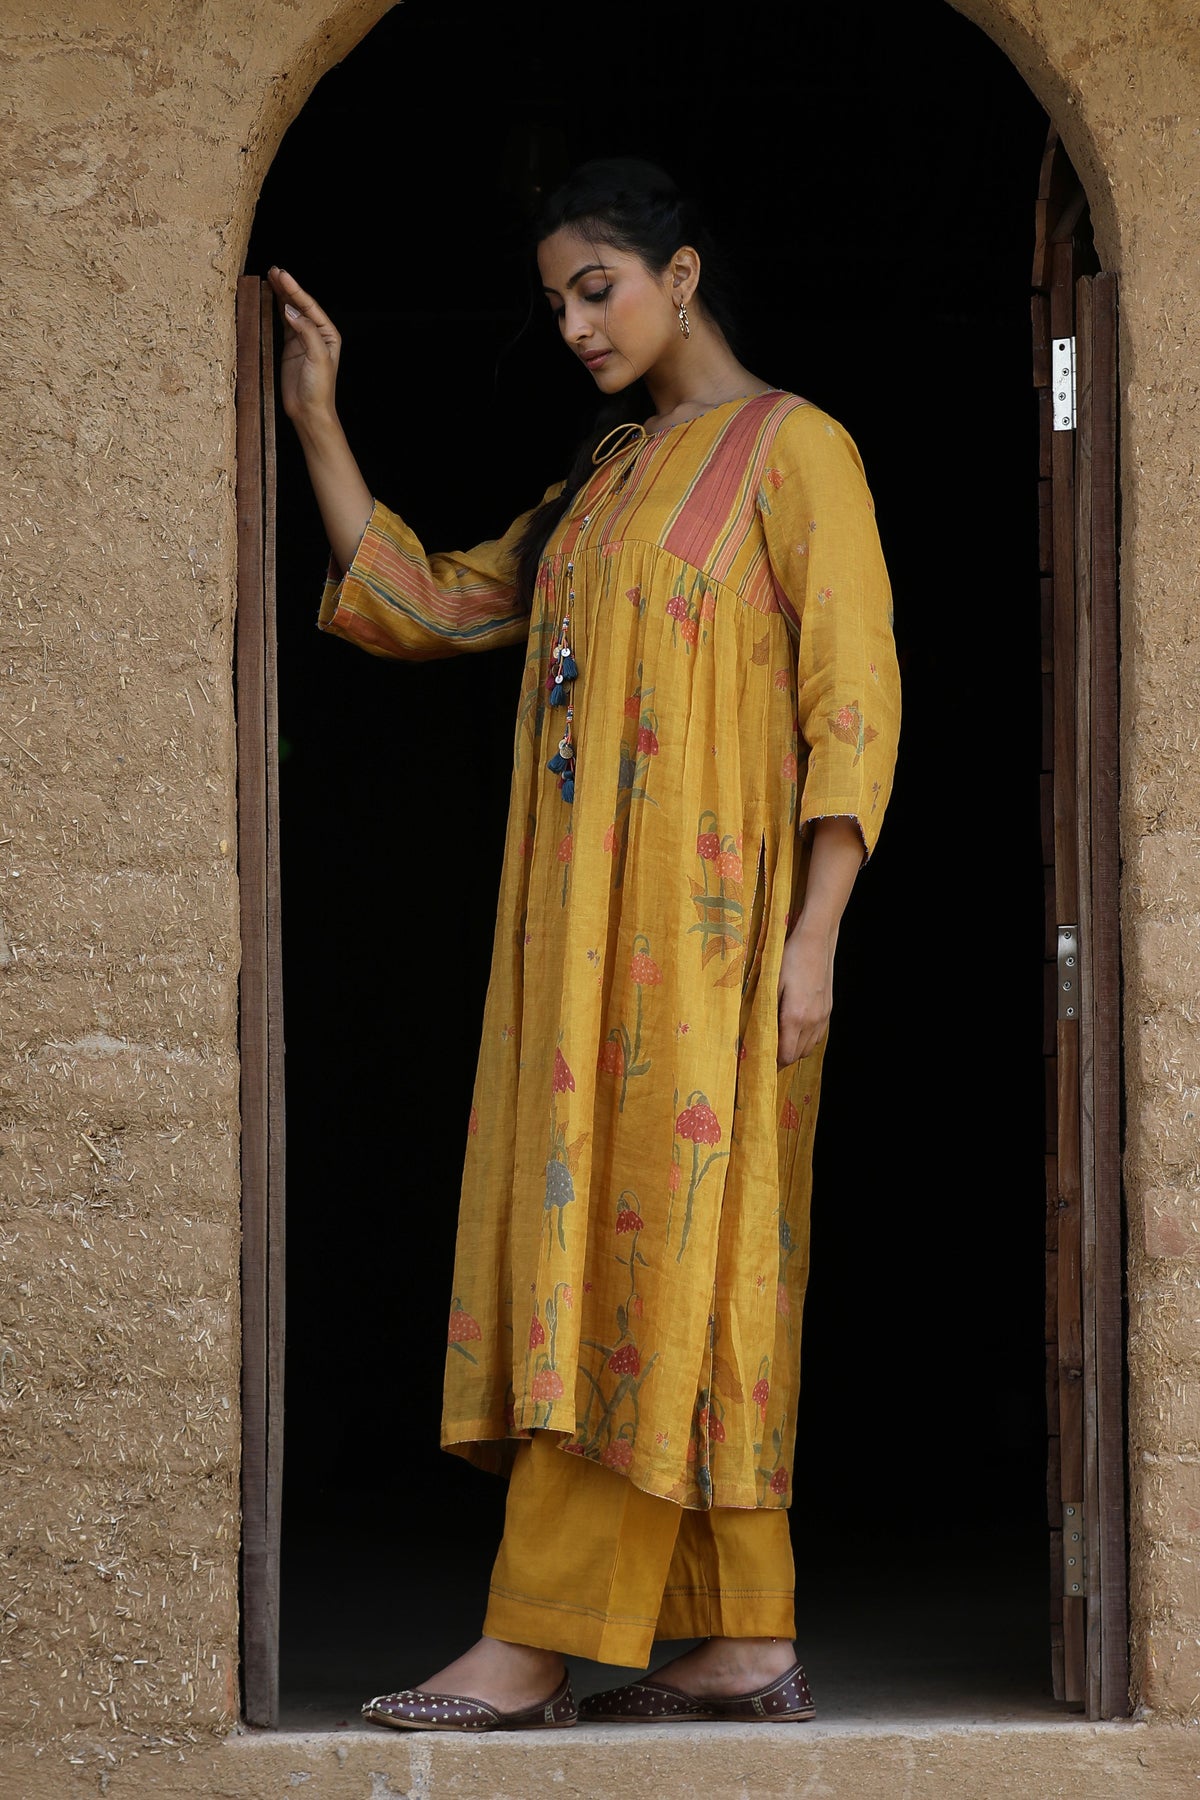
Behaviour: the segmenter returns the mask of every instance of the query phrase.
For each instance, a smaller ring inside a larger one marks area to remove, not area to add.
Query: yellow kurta
[[[537,1427],[563,1433],[562,1447],[624,1473],[640,1488],[688,1506],[785,1506],[790,1498],[803,1300],[808,1270],[810,1170],[822,1051],[778,1070],[777,986],[784,940],[803,900],[809,821],[834,814],[855,817],[870,853],[890,794],[900,712],[888,582],[859,455],[842,426],[798,397],[776,392],[720,406],[611,457],[579,494],[546,549],[530,616],[513,609],[513,554],[525,517],[503,537],[456,556],[429,556],[401,519],[377,505],[350,571],[324,594],[319,623],[376,654],[417,660],[517,642],[527,644],[493,958],[465,1157],[446,1373],[442,1443],[489,1467],[506,1467],[515,1441]],[[566,600],[566,564],[573,564],[575,800],[568,804],[547,764],[563,728],[563,710],[546,704],[549,652]]]

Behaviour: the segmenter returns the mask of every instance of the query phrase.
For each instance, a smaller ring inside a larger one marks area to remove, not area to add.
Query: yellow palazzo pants
[[[655,1638],[794,1637],[794,1567],[786,1510],[728,1507],[692,1511],[639,1489],[623,1475],[558,1449],[558,1434],[539,1430],[518,1447],[507,1499],[505,1528],[491,1580],[484,1632],[487,1636],[629,1667],[646,1667]]]

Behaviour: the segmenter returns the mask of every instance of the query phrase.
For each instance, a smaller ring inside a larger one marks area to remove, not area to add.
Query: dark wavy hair
[[[690,243],[702,259],[700,282],[694,301],[733,346],[735,339],[729,277],[708,226],[695,202],[683,195],[667,173],[651,163],[633,158],[594,159],[576,169],[549,198],[534,226],[536,245],[569,225],[600,243],[636,255],[653,274],[664,270],[680,247]],[[573,498],[593,472],[592,452],[613,426],[649,409],[650,401],[640,380],[606,402],[575,454],[562,494],[535,510],[519,543],[516,591],[517,606],[529,611],[541,556],[552,532],[567,512]]]

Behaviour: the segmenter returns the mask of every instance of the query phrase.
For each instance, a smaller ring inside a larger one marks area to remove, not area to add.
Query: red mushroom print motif
[[[618,1202],[616,1228],[617,1234],[636,1233],[643,1229],[643,1220],[629,1200],[623,1193]]]
[[[469,1343],[481,1341],[482,1335],[479,1324],[462,1306],[461,1302],[455,1298],[449,1318],[448,1339],[448,1348],[463,1356],[472,1363],[477,1363],[477,1358],[467,1347]]]
[[[618,1197],[615,1227],[618,1235],[629,1239],[628,1244],[618,1251],[616,1259],[628,1269],[629,1279],[628,1292],[615,1310],[619,1339],[624,1340],[628,1336],[631,1318],[644,1316],[643,1300],[638,1290],[639,1270],[648,1267],[647,1260],[639,1246],[639,1235],[644,1229],[644,1221],[638,1209],[638,1196],[628,1188]],[[610,1360],[609,1367],[623,1373],[639,1374],[641,1367],[621,1368],[615,1360]],[[637,1354],[631,1343],[624,1347],[632,1352],[636,1362]]]
[[[744,873],[741,852],[741,833],[720,833],[715,814],[710,809],[699,816],[695,852],[700,861],[701,881],[689,876],[691,898],[698,915],[688,932],[700,935],[700,969],[707,969],[715,959],[722,965],[714,985],[728,987],[740,982],[745,953],[743,885]]]
[[[534,1425],[548,1425],[553,1415],[554,1402],[564,1397],[565,1387],[561,1374],[547,1362],[540,1360],[542,1365],[534,1373],[530,1388],[531,1397],[535,1403],[543,1403],[545,1408],[544,1416],[540,1421],[537,1417],[535,1408]]]
[[[696,573],[689,581],[681,576],[676,585],[676,590],[666,605],[665,612],[672,621],[671,640],[673,646],[682,645],[686,654],[690,655],[693,647],[708,642],[708,628],[715,616],[717,598],[716,591],[710,588],[703,574]]]
[[[618,1436],[610,1441],[605,1447],[601,1455],[601,1461],[604,1466],[623,1472],[629,1469],[633,1455],[633,1442],[628,1436]]]
[[[644,1303],[637,1287],[640,1272],[649,1267],[638,1246],[639,1235],[645,1227],[636,1192],[626,1188],[616,1201],[615,1232],[623,1242],[616,1259],[628,1272],[628,1291],[615,1309],[617,1332],[616,1339],[584,1338],[587,1360],[580,1365],[586,1388],[583,1415],[578,1424],[580,1453],[600,1460],[608,1467],[630,1468],[641,1408],[641,1393],[659,1358],[656,1350],[647,1356],[631,1332],[631,1321],[644,1317]]]
[[[561,1050],[556,1047],[554,1055],[554,1067],[552,1081],[553,1092],[558,1093],[575,1090],[575,1081],[570,1069],[562,1055]]]
[[[686,1198],[685,1215],[676,1260],[681,1261],[686,1249],[692,1223],[695,1197],[703,1180],[715,1163],[728,1155],[728,1151],[712,1151],[701,1164],[701,1146],[712,1146],[719,1143],[722,1135],[719,1120],[702,1092],[696,1091],[690,1098],[688,1104],[675,1120],[676,1136],[692,1144],[691,1174]]]
[[[756,1472],[759,1489],[759,1504],[774,1505],[786,1504],[789,1482],[788,1471],[781,1461],[784,1451],[783,1433],[779,1426],[775,1424],[766,1440],[755,1447],[758,1460]]]
[[[660,985],[663,979],[662,969],[649,953],[649,939],[639,932],[633,940],[633,952],[630,964],[630,978],[636,993],[634,1030],[632,1036],[623,1019],[610,1029],[601,1058],[601,1065],[622,1076],[617,1110],[624,1111],[629,1083],[632,1079],[647,1075],[651,1068],[650,1058],[643,1054],[643,989]]]

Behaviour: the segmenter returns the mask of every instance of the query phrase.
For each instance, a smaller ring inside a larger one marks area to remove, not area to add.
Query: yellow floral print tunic
[[[378,504],[345,580],[326,586],[319,624],[376,654],[415,660],[525,642],[501,893],[463,1176],[442,1428],[443,1445],[489,1467],[506,1468],[515,1441],[539,1427],[561,1433],[562,1448],[625,1473],[638,1487],[687,1506],[784,1506],[790,1501],[802,1309],[808,1268],[810,1164],[822,1051],[778,1070],[777,990],[783,943],[803,901],[809,821],[828,815],[854,816],[870,854],[889,798],[900,714],[888,581],[859,455],[842,426],[798,397],[776,391],[719,407],[631,444],[598,467],[546,548],[530,616],[513,610],[513,552],[524,523],[462,555],[429,556],[401,520]],[[566,564],[573,564],[575,799],[568,804],[547,764],[562,730],[563,711],[547,704],[550,647],[567,597]]]

